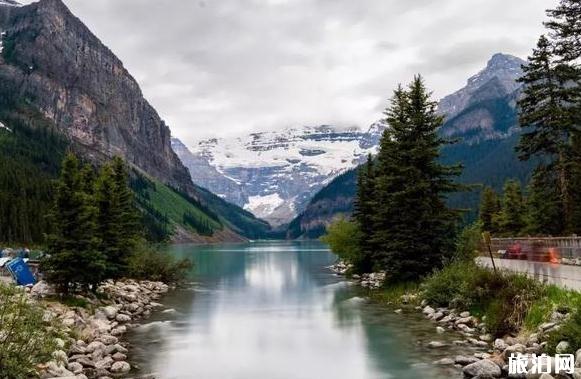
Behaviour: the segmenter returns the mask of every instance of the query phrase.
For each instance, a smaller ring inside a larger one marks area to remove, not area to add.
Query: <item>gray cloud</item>
[[[554,6],[555,0],[508,1],[504,0],[219,0],[64,0],[73,12],[120,57],[142,86],[145,95],[169,124],[174,134],[189,143],[196,138],[278,128],[292,125],[325,123],[365,126],[380,117],[382,108],[397,82],[407,82],[417,71],[422,73],[438,98],[462,86],[467,78],[483,67],[492,54],[500,51],[525,57],[541,32],[545,9]]]

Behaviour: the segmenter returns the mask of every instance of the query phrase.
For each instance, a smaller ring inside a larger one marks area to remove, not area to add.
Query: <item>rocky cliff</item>
[[[142,204],[145,209],[159,215],[167,214],[166,209],[149,209],[160,204],[167,204],[172,197],[179,196],[188,212],[174,215],[174,230],[181,241],[189,239],[188,233],[193,234],[198,230],[187,226],[186,218],[190,221],[192,212],[197,214],[200,222],[216,216],[220,226],[212,236],[191,236],[192,241],[216,239],[227,240],[240,240],[236,233],[247,234],[254,238],[269,226],[239,208],[227,203],[195,185],[189,173],[172,149],[170,129],[144,97],[138,84],[115,55],[77,18],[69,10],[61,0],[42,0],[26,6],[20,6],[11,0],[0,0],[0,111],[5,115],[15,115],[29,126],[40,125],[31,119],[30,114],[40,114],[43,120],[51,124],[66,137],[76,151],[97,164],[114,156],[122,156],[138,173],[144,173],[158,182],[171,187],[155,193],[166,195],[164,199],[156,198],[149,204]]]
[[[91,157],[96,160],[117,155],[124,157],[127,161],[151,175],[182,190],[188,190],[192,184],[189,175],[171,148],[169,128],[143,96],[138,84],[125,68],[120,60],[77,18],[71,13],[61,0],[42,0],[27,6],[0,5],[0,26],[3,49],[0,59],[0,91],[6,96],[12,96],[16,102],[24,102],[39,110]]]

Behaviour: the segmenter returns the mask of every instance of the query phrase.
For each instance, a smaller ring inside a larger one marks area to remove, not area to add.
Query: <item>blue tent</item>
[[[35,284],[36,281],[33,275],[25,261],[21,258],[15,258],[6,264],[6,267],[16,281],[17,285],[21,285],[23,286],[28,285]]]

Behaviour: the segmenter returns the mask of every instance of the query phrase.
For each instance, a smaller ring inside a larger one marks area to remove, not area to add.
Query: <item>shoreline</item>
[[[86,302],[86,306],[68,306],[57,300],[46,299],[51,293],[49,285],[41,281],[29,291],[29,295],[38,301],[45,311],[44,317],[47,322],[54,321],[61,325],[66,338],[57,342],[59,349],[53,352],[53,359],[39,367],[40,379],[63,377],[68,379],[117,378],[130,377],[134,368],[130,363],[130,346],[123,338],[127,331],[137,326],[137,322],[150,316],[156,311],[164,307],[158,300],[171,289],[170,285],[160,282],[125,279],[117,281],[108,280],[99,286],[96,293],[103,300],[79,296],[75,297],[80,302]],[[156,378],[153,374],[139,374],[134,378]]]
[[[530,370],[536,356],[546,353],[547,346],[550,333],[557,330],[571,316],[570,312],[553,311],[549,319],[539,325],[535,332],[529,333],[522,328],[516,335],[508,335],[496,339],[487,329],[485,316],[481,318],[471,314],[468,310],[460,310],[447,307],[432,307],[427,301],[422,299],[419,286],[414,290],[395,291],[386,303],[391,306],[396,314],[411,312],[421,313],[427,321],[431,322],[435,329],[435,336],[453,331],[462,335],[462,340],[453,341],[453,345],[480,348],[486,352],[471,353],[467,348],[467,354],[458,355],[431,362],[435,366],[444,366],[455,367],[464,378],[540,378],[540,375],[529,373],[520,376],[509,373],[508,361],[512,354],[521,354],[526,357],[527,369]],[[381,295],[385,273],[378,272],[360,275],[353,275],[349,278],[369,291],[368,297],[373,301],[382,302]],[[581,378],[581,349],[573,353],[576,358],[575,372],[571,375],[563,371],[555,373],[555,359],[548,356],[548,363],[553,369],[552,373],[559,378]],[[338,276],[346,277],[352,266],[344,262],[340,261],[328,267]],[[449,345],[435,338],[427,346],[433,349],[442,349]],[[569,348],[567,341],[561,341],[556,349],[557,353],[567,353]],[[550,379],[555,377],[546,374],[542,379]]]

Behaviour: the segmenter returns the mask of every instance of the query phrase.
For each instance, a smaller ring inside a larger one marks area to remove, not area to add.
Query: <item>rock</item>
[[[69,371],[76,375],[82,373],[83,367],[83,366],[81,363],[77,362],[71,362],[73,363],[69,363],[67,367]]]
[[[111,331],[111,335],[114,336],[119,336],[127,332],[127,327],[125,326],[120,326],[118,327],[117,327],[112,330]]]
[[[438,334],[441,334],[445,333],[445,329],[439,326],[435,328],[437,329],[436,330]]]
[[[579,349],[578,351],[577,349],[576,356],[575,360],[576,362],[576,366],[574,367],[581,368],[581,349]]]
[[[115,350],[116,351],[124,354],[128,353],[128,350],[119,344],[115,344],[114,346]]]
[[[453,365],[455,361],[449,358],[444,358],[434,362],[434,364],[439,365]]]
[[[117,374],[123,374],[128,372],[132,369],[131,368],[130,364],[124,361],[120,361],[113,363],[111,367],[111,372]]]
[[[460,312],[460,317],[463,318],[471,317],[470,316],[470,312],[466,311],[461,313]]]
[[[503,352],[503,356],[505,360],[508,360],[511,355],[511,354],[515,354],[519,353],[524,354],[526,350],[525,346],[521,344],[513,344],[515,345],[508,346]]]
[[[402,309],[397,309],[394,311],[395,312],[393,313],[400,314],[402,313]]]
[[[104,334],[99,337],[98,340],[99,341],[106,345],[112,345],[117,344],[119,340],[118,339],[117,337],[110,335]]]
[[[486,359],[470,364],[464,367],[463,372],[465,376],[472,377],[481,376],[486,375],[491,377],[496,378],[500,377],[502,373],[500,368],[497,364],[492,361],[488,359]]]
[[[455,357],[455,363],[460,365],[465,366],[479,361],[480,359],[470,356],[465,356],[459,355]]]
[[[539,326],[539,330],[542,332],[548,331],[556,326],[556,323],[554,322],[547,322],[549,323],[544,323]]]
[[[570,344],[566,341],[562,341],[558,343],[555,349],[558,354],[563,354],[569,352],[570,346]]]
[[[103,342],[99,341],[92,341],[86,348],[86,352],[91,353],[97,350],[104,350],[106,346],[105,345]]]
[[[74,376],[74,375],[71,371],[67,370],[64,366],[60,365],[53,361],[47,363],[47,371],[51,376],[60,377]]]
[[[56,294],[55,293],[54,287],[50,285],[45,281],[39,281],[32,287],[31,292],[30,292],[32,296],[42,298],[52,295]]]
[[[573,374],[572,375],[573,379],[581,379],[581,368],[576,368]]]
[[[95,363],[95,368],[98,369],[110,369],[114,361],[112,358],[108,356],[96,362]]]
[[[430,315],[434,313],[435,313],[435,311],[432,307],[428,306],[427,306],[421,311],[426,315]]]
[[[103,313],[105,314],[108,319],[112,319],[116,318],[118,311],[117,307],[113,306],[107,306],[102,308]]]
[[[121,323],[131,322],[131,317],[128,315],[120,313],[121,314],[117,314],[116,318],[116,322],[117,321]]]
[[[544,373],[540,375],[539,379],[553,379],[555,378],[551,375],[546,373]]]
[[[494,349],[503,352],[508,346],[504,340],[499,338],[494,341]]]
[[[463,324],[470,326],[474,326],[474,319],[471,317],[467,317],[463,318],[460,318],[455,321],[455,323],[456,325]]]
[[[446,346],[448,345],[442,342],[436,341],[430,341],[427,346],[430,348],[441,348]]]
[[[114,354],[113,353],[112,358],[116,361],[125,361],[127,359],[127,355],[126,355],[122,353],[118,352]]]
[[[76,360],[76,361],[84,367],[93,368],[95,367],[95,363],[93,361],[86,357],[82,358],[80,358]]]
[[[492,341],[492,335],[489,334],[479,335],[480,340],[488,342]]]

